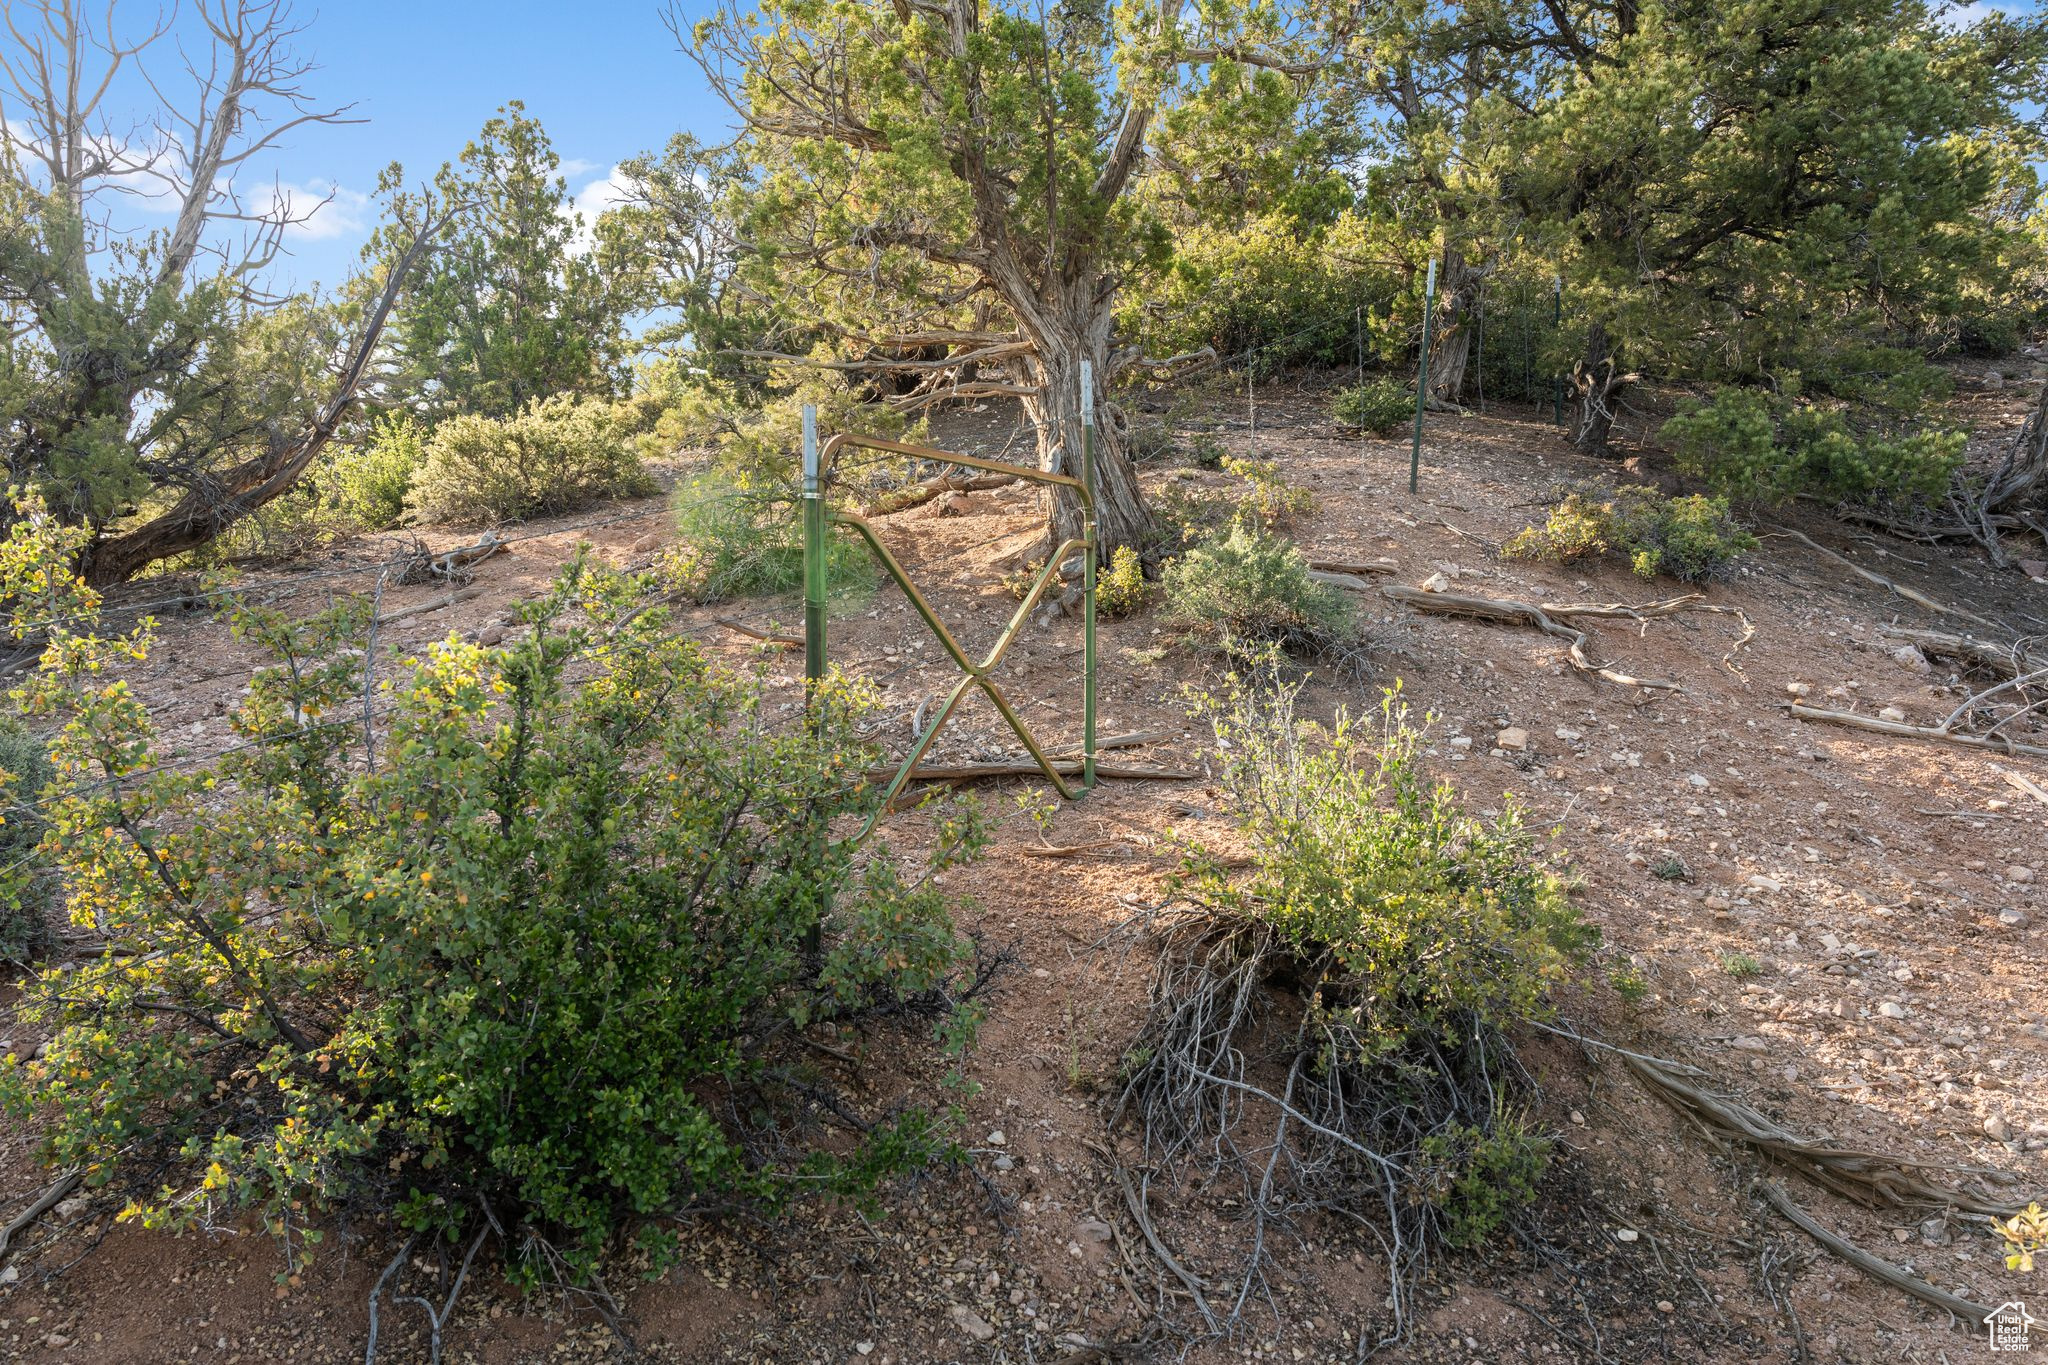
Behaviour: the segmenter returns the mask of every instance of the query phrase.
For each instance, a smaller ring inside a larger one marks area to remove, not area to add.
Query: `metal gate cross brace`
[[[1083,479],[1026,466],[849,433],[836,434],[819,450],[812,411],[805,409],[804,509],[806,520],[806,676],[814,683],[822,680],[825,671],[824,536],[828,525],[847,526],[859,535],[963,674],[919,735],[885,791],[876,814],[887,810],[911,779],[920,760],[971,688],[984,692],[1061,797],[1072,800],[1079,796],[1055,767],[992,676],[1070,554],[1084,550],[1084,627],[1083,792],[1094,785],[1095,747],[1094,553],[1095,512],[1092,494],[1092,422],[1089,427]],[[851,446],[1014,476],[1023,481],[1074,488],[1084,507],[1083,535],[1065,539],[1034,577],[1022,601],[987,655],[978,662],[970,657],[866,518],[854,512],[828,508],[822,496],[822,482],[838,452]]]

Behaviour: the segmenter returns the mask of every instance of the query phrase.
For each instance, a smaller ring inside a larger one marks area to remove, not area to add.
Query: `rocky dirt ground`
[[[1756,632],[1741,650],[1732,614],[1593,625],[1595,656],[1681,688],[1651,696],[1573,671],[1559,642],[1513,626],[1419,615],[1368,591],[1376,663],[1365,682],[1313,681],[1311,709],[1371,705],[1392,681],[1434,719],[1429,760],[1480,810],[1518,800],[1582,877],[1578,902],[1606,936],[1597,972],[1564,1000],[1562,1027],[1710,1070],[1723,1088],[1799,1132],[1968,1170],[2006,1198],[2048,1187],[2048,1023],[2044,1023],[2048,811],[2007,776],[2048,783],[2048,763],[1811,723],[1787,715],[1788,700],[1936,722],[1967,686],[1948,662],[1901,651],[1887,625],[1959,629],[1767,527],[1762,548],[1707,600],[1740,609]],[[1144,1006],[1148,958],[1119,925],[1160,891],[1168,830],[1202,834],[1209,789],[1196,780],[1111,782],[1038,832],[1009,802],[1022,781],[986,793],[1004,823],[987,859],[948,877],[972,902],[965,922],[1011,958],[972,1064],[971,1170],[933,1176],[899,1193],[881,1220],[834,1212],[782,1226],[695,1226],[684,1266],[649,1284],[620,1269],[617,1330],[583,1303],[524,1301],[486,1279],[457,1305],[445,1359],[495,1362],[618,1359],[916,1362],[1351,1360],[1383,1324],[1384,1278],[1358,1233],[1306,1223],[1279,1247],[1271,1288],[1226,1340],[1198,1341],[1112,1180],[1100,1098]],[[1418,1330],[1379,1358],[1417,1362],[1700,1360],[1961,1362],[1988,1348],[1940,1315],[1848,1269],[1756,1200],[1757,1167],[1718,1153],[1603,1052],[1548,1034],[1525,1045],[1561,1154],[1530,1235],[1435,1267]],[[1319,394],[1278,387],[1260,396],[1257,436],[1242,419],[1196,417],[1227,449],[1274,459],[1319,502],[1294,532],[1313,557],[1392,560],[1390,580],[1497,598],[1637,602],[1671,594],[1614,564],[1569,570],[1499,560],[1494,551],[1571,481],[1626,476],[1579,455],[1533,412],[1432,418],[1418,497],[1407,494],[1405,441],[1361,441],[1328,425]],[[341,1240],[296,1287],[275,1287],[276,1255],[260,1234],[169,1241],[111,1224],[107,1208],[72,1200],[26,1233],[39,1248],[0,1273],[0,1357],[26,1361],[337,1361],[362,1358],[368,1290],[391,1248]],[[394,656],[452,632],[492,641],[584,538],[615,563],[642,563],[673,540],[666,504],[655,499],[539,526],[477,573],[474,593],[391,627]],[[995,564],[1035,530],[1028,498],[1015,487],[885,518],[886,537],[970,642],[990,640],[1013,608]],[[1102,733],[1165,732],[1125,761],[1202,774],[1207,757],[1177,694],[1214,665],[1174,642],[1149,613],[1103,625]],[[2048,1294],[2006,1269],[1983,1220],[1860,1208],[1793,1178],[1788,1191],[1828,1227],[1943,1287],[1991,1305]],[[163,607],[163,642],[137,679],[164,732],[195,754],[217,749],[252,660],[208,615]],[[1884,541],[1813,519],[1799,527],[1859,564],[2024,634],[2048,632],[2048,588],[1966,551]],[[903,727],[950,683],[937,648],[893,589],[837,609],[832,658],[879,681]],[[1024,635],[1003,677],[1035,728],[1070,741],[1080,678],[1079,628],[1065,618]],[[1225,1284],[1242,1229],[1226,1198],[1189,1189],[1152,1200],[1156,1225],[1192,1274]],[[393,546],[373,541],[249,575],[258,593],[307,606],[372,585]],[[719,621],[788,629],[794,602],[691,610],[681,627],[741,663],[762,647]],[[2010,437],[2032,391],[2030,375],[1959,399],[1987,447]],[[1014,752],[993,711],[968,707],[936,755],[954,762]],[[0,1213],[13,1214],[37,1185],[30,1131],[0,1133]],[[423,1315],[387,1306],[381,1360],[425,1359]],[[993,454],[1012,432],[993,412],[941,430],[942,439]],[[778,703],[795,711],[800,655],[771,662]],[[386,589],[386,612],[439,600],[435,589]],[[872,1041],[879,1069],[919,1063],[892,1039]],[[893,837],[917,843],[920,817],[903,816]],[[39,1041],[0,1017],[16,1051]]]

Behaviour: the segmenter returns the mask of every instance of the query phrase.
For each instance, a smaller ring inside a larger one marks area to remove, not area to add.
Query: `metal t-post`
[[[1085,523],[1083,624],[1084,630],[1083,789],[1092,790],[1096,782],[1096,612],[1098,525],[1095,503],[1095,420],[1092,363],[1083,359],[1081,366],[1081,403],[1083,430],[1083,469]]]
[[[806,704],[808,708],[826,673],[826,585],[827,535],[826,510],[822,495],[815,405],[805,404],[802,408],[802,494],[804,549],[804,598],[806,666]]]
[[[820,456],[814,404],[802,406],[802,501],[804,540],[805,704],[808,724],[820,729],[819,692],[826,673],[826,580],[827,534],[826,509],[821,490]],[[803,952],[814,963],[822,957],[822,924],[833,908],[829,883],[822,887],[818,918],[805,932]],[[816,839],[816,852],[821,870],[825,862],[827,829],[821,818]]]
[[[1413,494],[1418,492],[1420,452],[1423,430],[1427,388],[1431,326],[1436,278],[1436,261],[1433,256],[1429,262],[1425,296],[1425,306],[1422,325],[1415,420],[1412,440],[1409,491]]]
[[[1554,278],[1554,338],[1561,332],[1562,310],[1562,279],[1559,275]],[[1553,376],[1553,417],[1554,425],[1562,426],[1562,374]]]

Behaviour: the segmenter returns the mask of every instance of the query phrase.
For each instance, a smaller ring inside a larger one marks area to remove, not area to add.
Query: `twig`
[[[364,1359],[365,1365],[375,1365],[380,1326],[379,1315],[380,1300],[387,1283],[404,1263],[417,1239],[409,1236],[398,1252],[387,1265],[374,1285],[368,1301],[368,1337]]]
[[[2010,785],[2019,791],[2048,806],[2048,789],[2019,773],[1993,764],[1993,769]]]

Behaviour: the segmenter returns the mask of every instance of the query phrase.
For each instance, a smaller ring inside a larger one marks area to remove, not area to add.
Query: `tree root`
[[[1584,674],[1643,691],[1682,691],[1678,682],[1640,678],[1594,663],[1587,655],[1588,633],[1565,623],[1560,618],[1623,618],[1646,622],[1652,618],[1692,611],[1733,615],[1743,623],[1744,634],[1723,658],[1723,665],[1738,673],[1732,659],[1755,635],[1755,627],[1738,608],[1705,603],[1697,593],[1640,605],[1579,603],[1543,604],[1423,590],[1403,584],[1389,584],[1380,589],[1388,597],[1427,614],[1464,616],[1529,626],[1567,643],[1567,658],[1574,668]]]
[[[1855,713],[1791,703],[1787,709],[1789,714],[1799,719],[1829,723],[1897,736],[1932,740],[1999,753],[2048,757],[2048,746],[2027,744],[2001,737],[1956,732],[1943,726],[1923,726],[1860,715]]]

